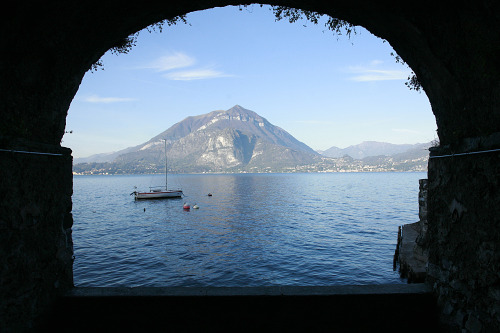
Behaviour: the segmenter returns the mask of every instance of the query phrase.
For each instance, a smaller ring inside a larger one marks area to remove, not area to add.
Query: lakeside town
[[[341,158],[323,158],[320,162],[309,164],[293,166],[273,167],[268,166],[254,167],[227,168],[211,169],[201,168],[169,169],[169,173],[323,173],[346,172],[423,172],[427,171],[428,156],[404,159],[387,156],[381,156],[362,159],[354,159],[348,155]],[[116,163],[81,163],[74,166],[73,175],[108,175],[131,174],[155,174],[164,173],[164,167],[156,164],[151,164],[148,166],[128,165],[120,165]]]

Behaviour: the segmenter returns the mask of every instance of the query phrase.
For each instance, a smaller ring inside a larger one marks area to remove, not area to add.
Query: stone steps
[[[427,275],[426,266],[427,268],[428,257],[427,253],[417,244],[417,239],[420,234],[420,222],[410,224],[406,224],[401,227],[398,237],[398,243],[395,258],[400,265],[399,269],[401,277],[408,279],[408,283],[423,283]]]

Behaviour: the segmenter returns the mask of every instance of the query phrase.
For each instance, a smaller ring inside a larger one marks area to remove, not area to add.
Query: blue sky
[[[69,109],[66,130],[74,132],[64,135],[62,145],[73,149],[73,157],[84,157],[98,153],[110,152],[141,144],[187,117],[219,110],[226,110],[237,104],[256,112],[314,149],[326,149],[332,146],[343,148],[366,141],[378,141],[394,143],[410,143],[427,142],[436,138],[436,125],[427,96],[408,89],[404,84],[410,71],[407,67],[395,62],[390,45],[361,28],[350,40],[345,36],[335,36],[321,23],[317,25],[307,22],[276,21],[269,7],[253,6],[248,8],[226,7],[187,14],[188,25],[180,23],[157,32],[142,31],[139,35],[137,45],[127,54],[116,55],[109,53],[103,57],[104,69],[87,73]]]

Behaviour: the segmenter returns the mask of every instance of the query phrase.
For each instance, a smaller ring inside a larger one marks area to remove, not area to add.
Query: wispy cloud
[[[145,68],[149,68],[154,69],[161,72],[176,69],[187,67],[194,65],[197,61],[192,57],[181,52],[177,52],[172,54],[160,57],[145,67]]]
[[[233,75],[226,74],[222,72],[211,69],[192,69],[194,70],[179,71],[166,74],[163,76],[172,80],[177,80],[186,81],[195,80],[210,79],[224,77],[229,77]]]
[[[383,63],[383,61],[379,60],[373,60],[369,63],[374,66],[379,65]]]
[[[351,80],[361,82],[372,81],[395,80],[403,80],[408,78],[408,74],[402,71],[396,70],[364,70],[362,74],[352,77]]]
[[[298,120],[294,122],[296,123],[308,125],[328,125],[334,124],[338,123],[334,121],[316,120]]]
[[[133,101],[137,100],[133,98],[111,97],[101,97],[97,95],[92,95],[85,98],[83,98],[83,101],[91,103],[108,103],[127,102]]]
[[[405,129],[404,128],[400,129],[392,129],[393,132],[401,133],[412,134],[421,134],[421,132],[416,130],[409,129]]]
[[[379,60],[372,60],[368,66],[352,66],[347,69],[348,72],[355,74],[358,74],[351,77],[350,80],[361,82],[374,81],[397,80],[406,80],[409,74],[408,71],[401,70],[397,70],[385,69],[379,67],[384,63]]]
[[[232,75],[210,68],[197,66],[197,60],[193,57],[181,52],[175,52],[175,53],[163,56],[157,59],[148,65],[143,67],[153,69],[160,72],[168,72],[162,75],[167,79],[174,80],[187,81],[209,79],[225,77],[232,77]]]

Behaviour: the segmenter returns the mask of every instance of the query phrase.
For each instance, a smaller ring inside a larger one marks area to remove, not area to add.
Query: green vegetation
[[[287,19],[291,24],[303,19],[308,21],[314,24],[318,24],[323,15],[326,19],[325,27],[334,33],[337,37],[345,34],[350,39],[352,34],[357,35],[356,27],[347,21],[321,14],[316,12],[293,8],[282,6],[273,6],[272,9],[277,21],[284,19]],[[414,90],[421,93],[422,87],[415,73],[412,71],[408,77],[405,84],[410,90]],[[395,58],[396,62],[401,64],[411,69],[401,57],[393,52],[390,54]]]
[[[108,50],[112,53],[116,55],[129,53],[132,48],[136,45],[138,37],[140,32],[137,32],[127,37],[122,39],[112,47]],[[177,23],[181,22],[188,25],[185,15],[181,15],[170,19],[166,19],[151,25],[146,28],[150,33],[157,31],[162,32],[165,24],[168,26],[176,25]],[[91,65],[91,71],[94,72],[99,69],[104,70],[102,59],[99,59],[98,61]]]

